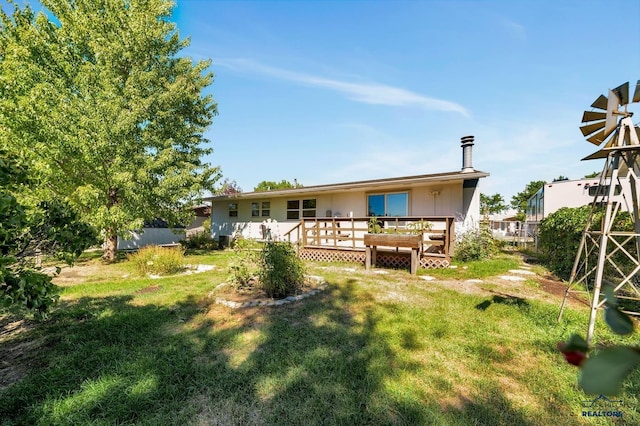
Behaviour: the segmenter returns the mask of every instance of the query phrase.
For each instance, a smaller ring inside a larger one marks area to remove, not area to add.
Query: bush
[[[548,216],[539,223],[539,248],[542,260],[549,269],[561,278],[569,279],[579,247],[591,210],[591,206],[584,206],[576,208],[562,208]],[[615,231],[633,231],[633,222],[628,212],[619,212],[610,228]],[[615,264],[624,271],[630,270],[635,266],[624,254],[622,250],[618,250],[611,257]],[[598,208],[594,213],[591,230],[596,231],[600,229],[604,211]],[[613,270],[610,263],[605,264],[605,276],[617,276],[618,272]],[[634,241],[628,241],[624,247],[631,253],[635,252]],[[592,258],[589,263],[593,265],[597,265],[597,249],[591,252]]]
[[[251,240],[240,238],[234,240],[233,244],[234,258],[229,264],[228,271],[230,275],[229,280],[234,283],[237,288],[242,287],[248,284],[250,279],[254,277],[257,273],[256,252],[251,250],[253,243]]]
[[[213,250],[218,248],[218,242],[210,236],[212,235],[206,232],[200,232],[183,240],[180,241],[181,246],[185,249],[196,250]]]
[[[260,253],[260,267],[259,276],[261,284],[264,290],[270,297],[279,298],[296,293],[302,285],[304,280],[304,266],[294,250],[293,245],[287,242],[267,242]]]
[[[550,271],[554,272],[559,277],[565,279],[569,279],[581,240],[583,232],[586,226],[591,207],[589,205],[576,208],[562,208],[546,217],[540,222],[538,230],[539,236],[539,245],[540,257]]]
[[[168,248],[151,245],[142,248],[135,253],[128,256],[129,260],[135,264],[136,269],[142,277],[148,274],[165,275],[180,273],[186,269],[186,263],[183,250],[176,248]]]
[[[20,269],[17,271],[0,270],[0,306],[7,308],[25,308],[33,313],[37,319],[46,319],[49,308],[58,300],[58,289],[52,282],[51,277],[37,271],[28,269]]]
[[[456,242],[454,259],[465,262],[469,261],[486,259],[497,253],[500,249],[499,242],[494,239],[488,229],[482,229],[478,230],[472,230],[462,234]]]

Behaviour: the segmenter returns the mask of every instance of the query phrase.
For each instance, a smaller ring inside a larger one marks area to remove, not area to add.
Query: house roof
[[[314,193],[359,190],[383,190],[388,188],[392,188],[412,186],[420,184],[453,182],[483,178],[490,176],[488,172],[474,170],[470,172],[464,172],[460,171],[421,175],[389,178],[320,185],[309,186],[290,189],[275,190],[271,191],[249,192],[230,195],[209,197],[204,200],[212,201],[234,199],[240,198],[247,199],[263,198],[268,197],[273,198],[278,197],[295,196]]]

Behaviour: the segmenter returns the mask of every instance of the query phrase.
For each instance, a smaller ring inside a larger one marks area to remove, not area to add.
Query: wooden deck
[[[364,263],[366,250],[365,235],[369,233],[369,217],[356,217],[352,218],[307,218],[282,237],[287,240],[298,245],[302,257],[310,260],[329,261],[350,261]],[[421,231],[422,242],[417,252],[417,259],[411,262],[412,248],[390,242],[388,246],[376,244],[377,264],[398,267],[410,267],[416,261],[419,267],[447,267],[453,254],[454,228],[454,217],[445,216],[433,217],[415,217],[386,217],[377,219],[385,235],[409,235],[421,223],[429,223],[431,228]]]

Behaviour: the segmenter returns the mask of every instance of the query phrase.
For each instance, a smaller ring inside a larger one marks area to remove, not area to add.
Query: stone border
[[[216,297],[213,303],[223,305],[233,309],[238,309],[261,306],[280,306],[304,299],[317,294],[327,289],[329,284],[321,277],[317,276],[309,276],[307,277],[320,283],[317,288],[295,296],[289,296],[283,299],[268,299],[256,300],[245,302],[237,302]],[[228,283],[223,283],[216,287],[217,288],[229,285]],[[209,293],[209,297],[212,297],[215,289]]]

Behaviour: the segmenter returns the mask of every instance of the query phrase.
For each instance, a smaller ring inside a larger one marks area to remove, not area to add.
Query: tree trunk
[[[104,243],[104,247],[103,260],[107,261],[112,262],[116,260],[117,245],[117,235],[114,231],[110,229],[111,230],[107,230]]]
[[[103,260],[110,262],[116,261],[117,245],[117,233],[116,229],[112,228],[107,228],[105,234]],[[119,199],[118,194],[118,188],[114,188],[110,187],[108,191],[108,197],[106,206],[110,210],[113,206],[118,204]]]

